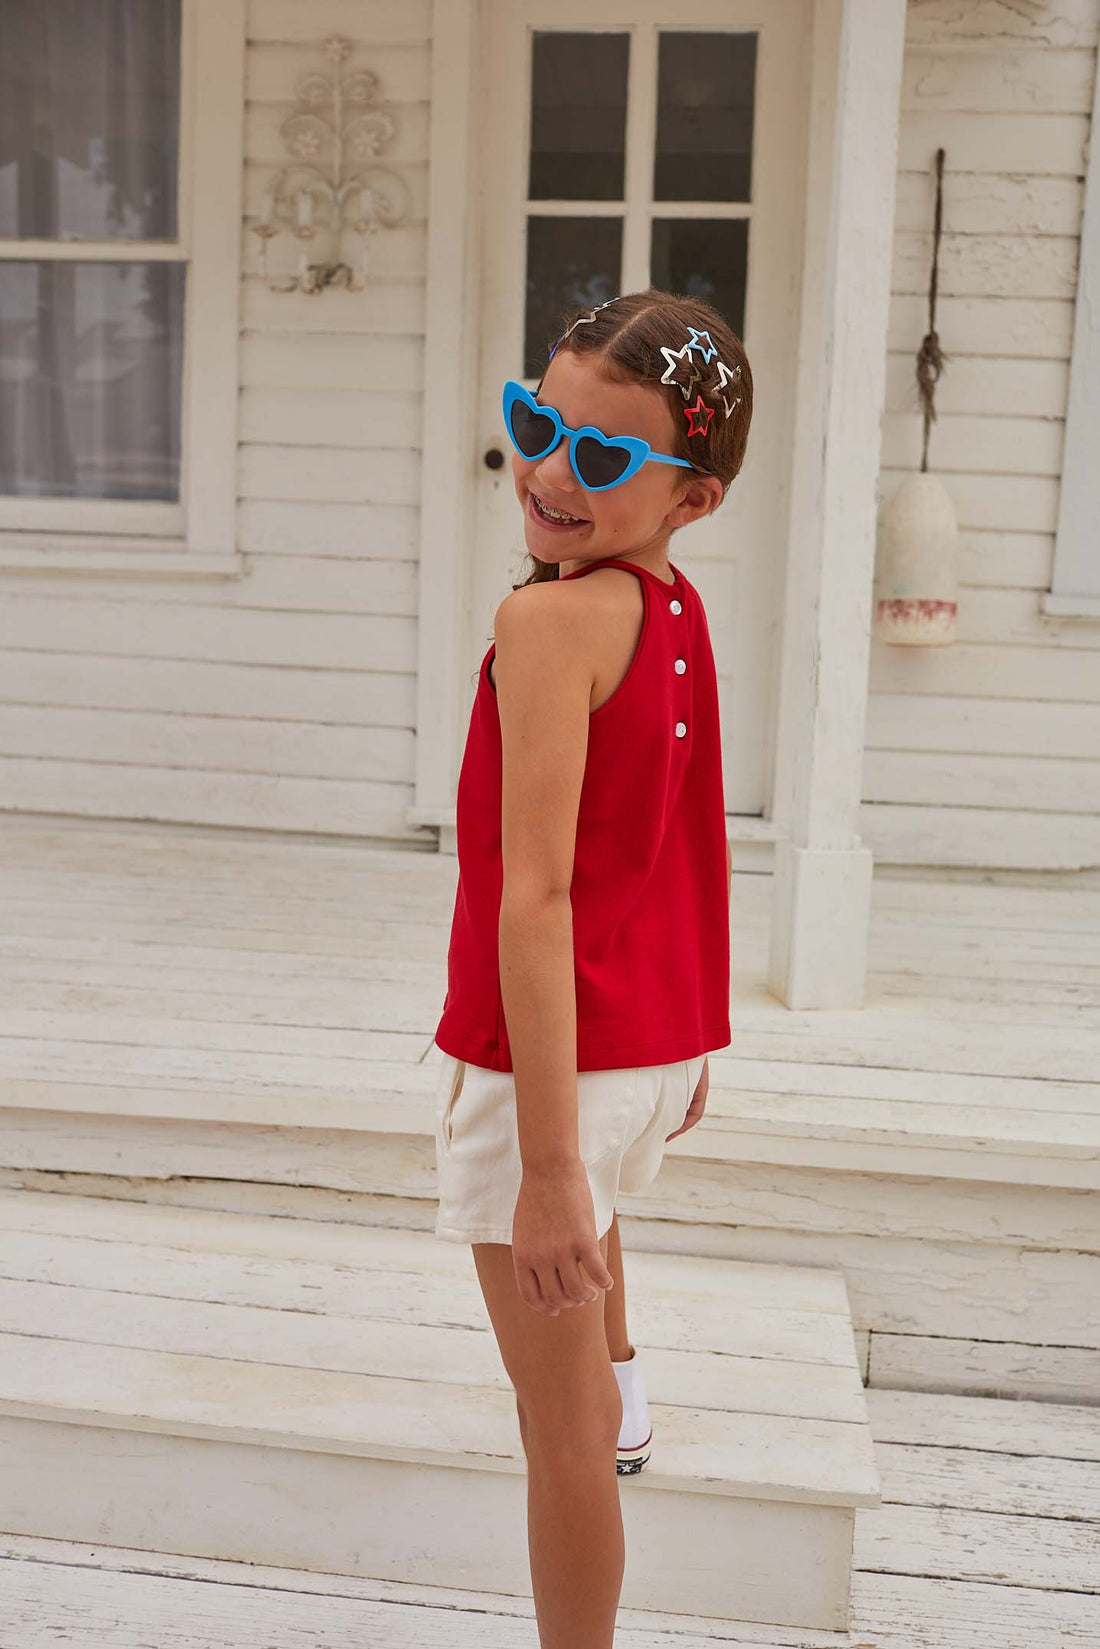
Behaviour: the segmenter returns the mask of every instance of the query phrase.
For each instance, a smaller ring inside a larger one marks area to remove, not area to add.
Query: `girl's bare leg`
[[[520,1430],[527,1462],[527,1524],[532,1585],[541,1649],[613,1649],[615,1623],[626,1558],[616,1467],[617,1440],[622,1420],[622,1403],[609,1355],[604,1323],[605,1290],[599,1288],[596,1299],[549,1317],[533,1311],[519,1295],[510,1246],[475,1242],[471,1250],[504,1365],[516,1393]],[[607,1262],[607,1235],[599,1244]]]
[[[621,1243],[616,1211],[607,1235],[606,1263],[615,1280],[614,1287],[605,1293],[604,1317],[606,1337],[611,1361],[620,1362],[629,1360],[633,1350],[627,1331],[625,1287]]]

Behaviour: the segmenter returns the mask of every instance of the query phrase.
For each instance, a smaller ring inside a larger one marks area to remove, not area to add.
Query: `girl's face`
[[[648,460],[627,482],[603,491],[588,491],[575,477],[569,461],[568,440],[564,437],[546,457],[530,461],[514,451],[512,461],[515,492],[525,512],[525,537],[528,551],[543,562],[587,561],[665,546],[673,530],[711,512],[723,498],[723,487],[717,477],[700,475],[678,466]],[[673,419],[664,391],[640,382],[616,383],[604,378],[595,364],[599,357],[560,350],[549,364],[538,393],[540,403],[554,408],[570,429],[592,424],[606,435],[632,435],[646,440],[654,451],[671,455],[675,438]],[[576,525],[560,525],[539,515],[534,499],[579,518]]]

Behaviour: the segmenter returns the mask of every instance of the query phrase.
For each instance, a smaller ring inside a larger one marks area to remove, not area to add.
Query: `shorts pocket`
[[[583,1164],[588,1167],[613,1152],[622,1152],[627,1144],[642,1075],[640,1066],[578,1072],[578,1089],[579,1148]]]
[[[455,1105],[462,1088],[466,1069],[466,1062],[449,1055],[444,1055],[444,1067],[441,1073],[441,1087],[443,1095],[443,1104],[439,1120],[440,1131],[443,1144],[446,1148],[450,1147],[453,1136],[453,1119]],[[451,1067],[448,1071],[447,1061]]]

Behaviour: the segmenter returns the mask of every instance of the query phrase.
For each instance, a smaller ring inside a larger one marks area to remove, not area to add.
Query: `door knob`
[[[504,464],[504,454],[500,448],[496,447],[491,447],[484,453],[484,462],[487,467],[492,470],[499,470]]]

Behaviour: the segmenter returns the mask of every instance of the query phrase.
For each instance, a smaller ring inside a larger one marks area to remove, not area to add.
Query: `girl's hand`
[[[666,1137],[666,1143],[694,1126],[701,1118],[704,1112],[709,1086],[709,1059],[704,1059],[702,1071],[684,1121],[676,1131]]]
[[[597,1299],[596,1286],[609,1289],[615,1282],[604,1261],[596,1233],[591,1191],[582,1161],[545,1169],[524,1168],[513,1219],[512,1252],[518,1288],[525,1303],[547,1317]]]

